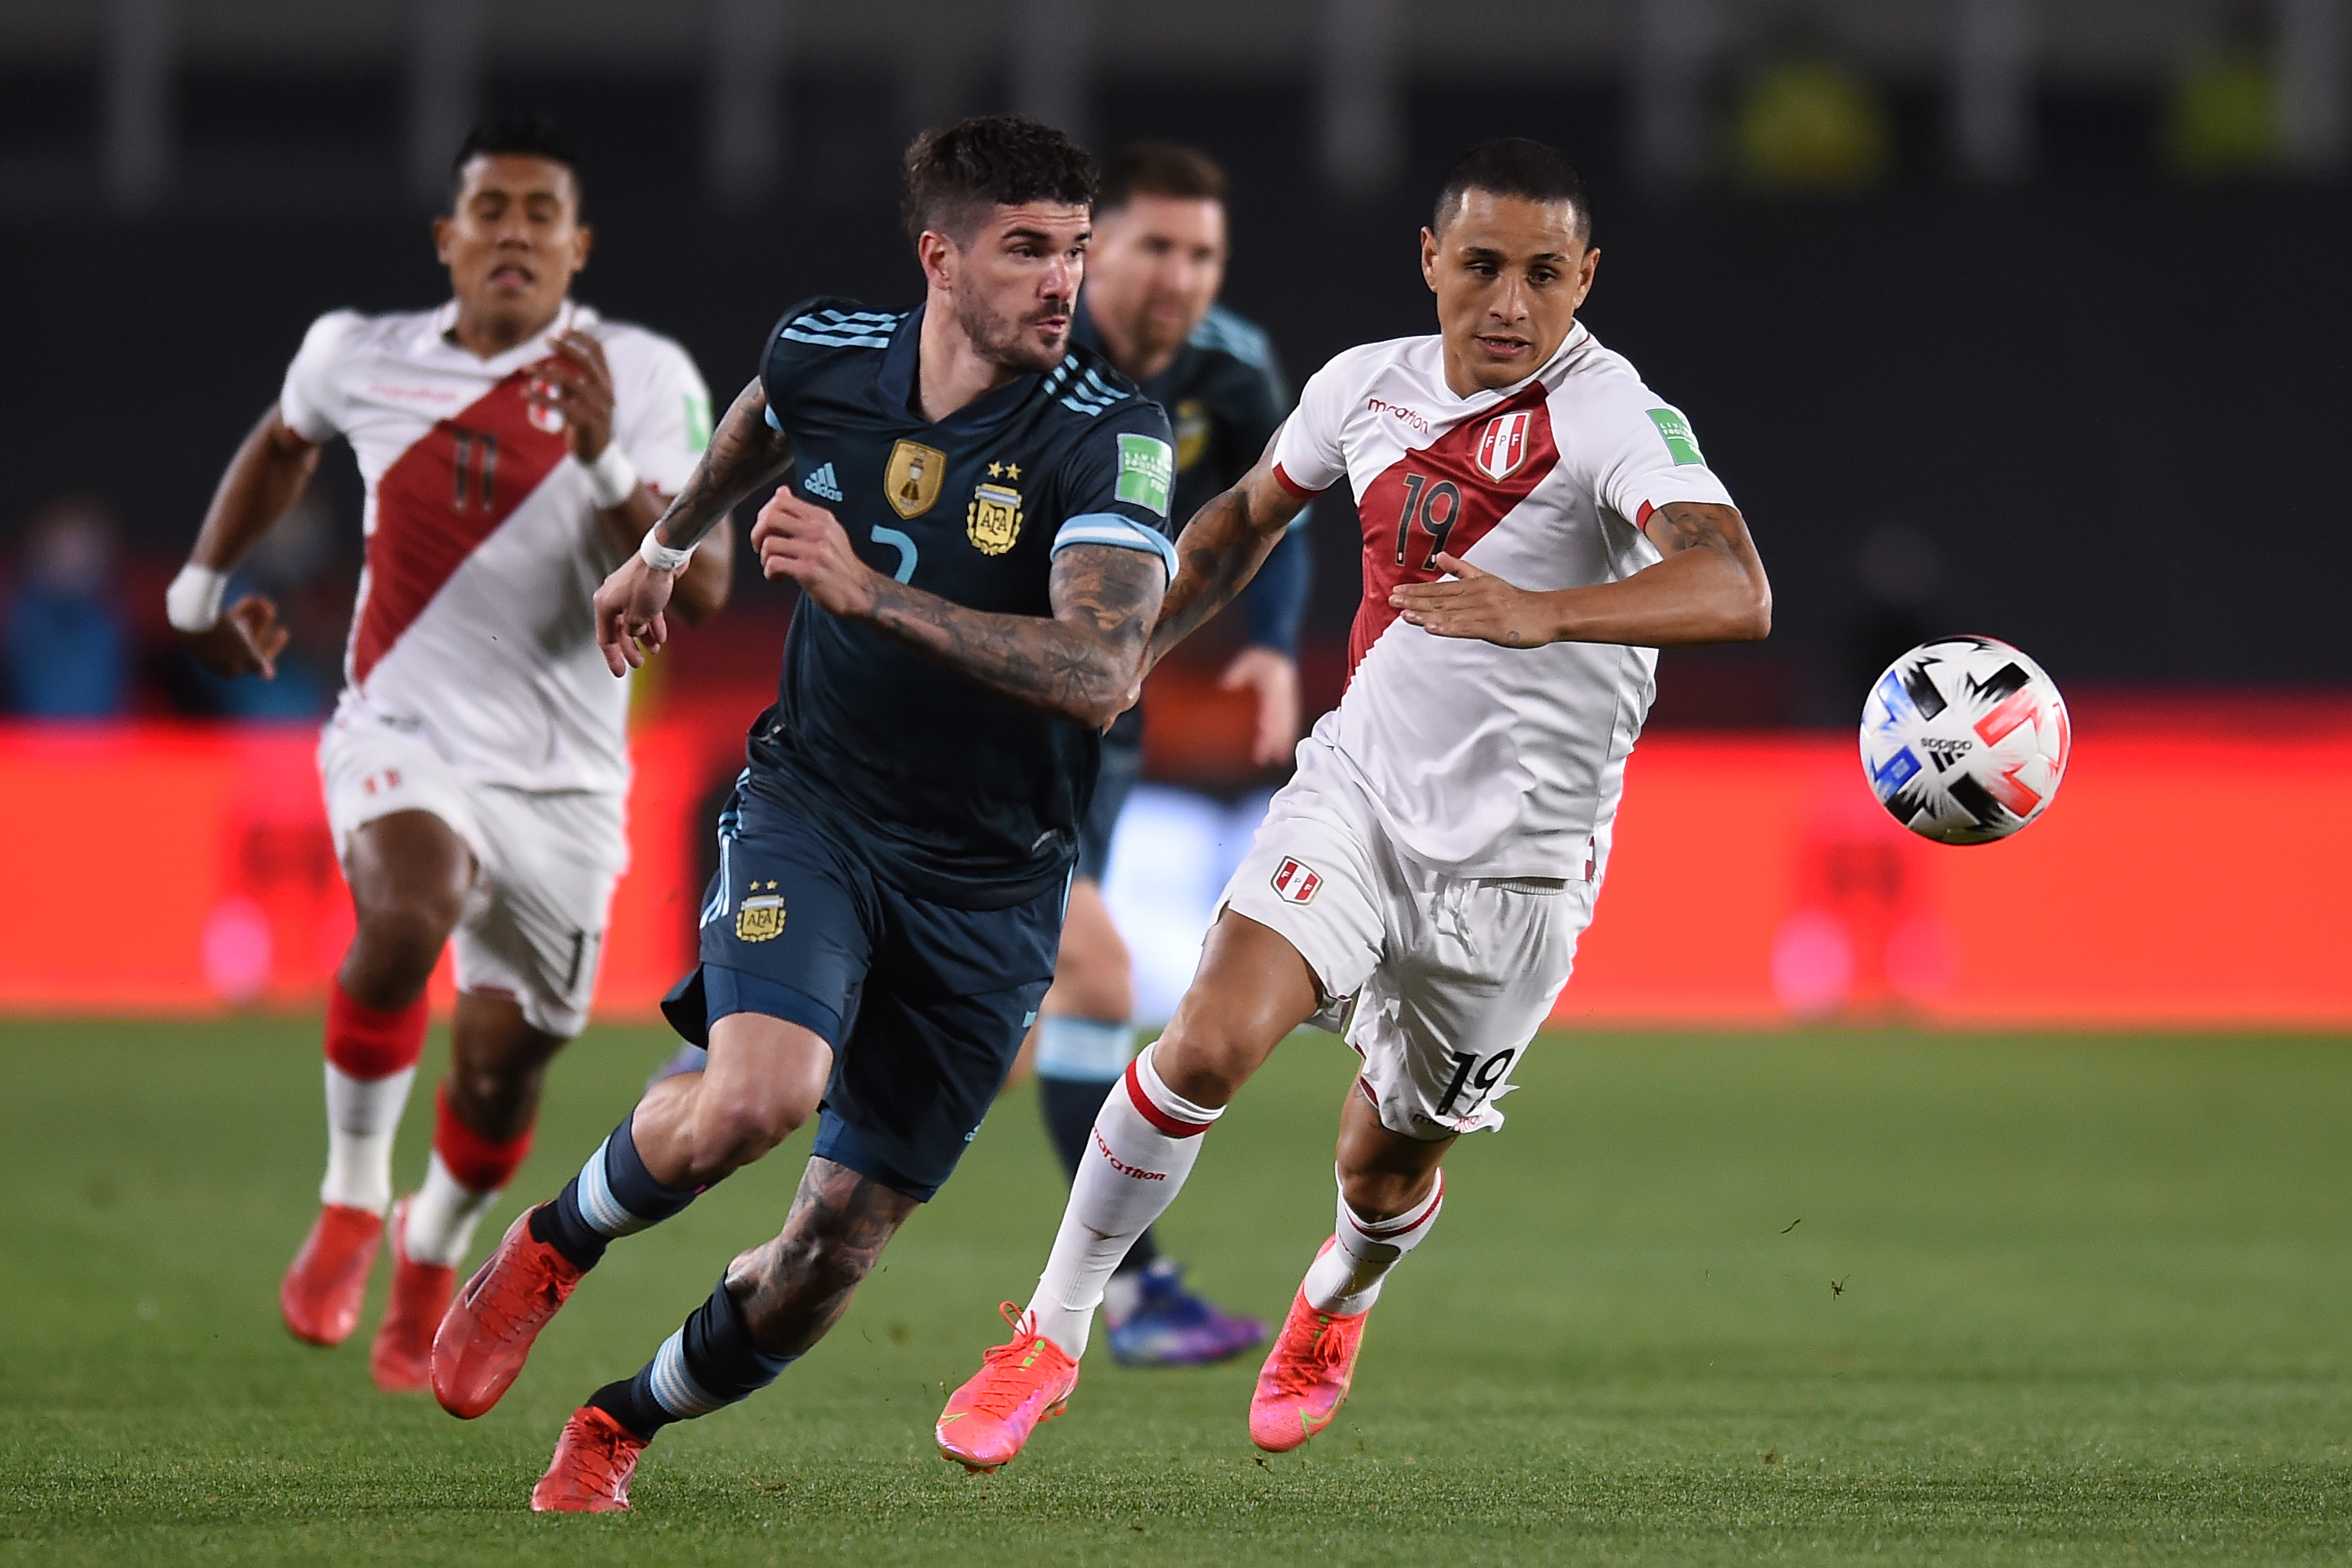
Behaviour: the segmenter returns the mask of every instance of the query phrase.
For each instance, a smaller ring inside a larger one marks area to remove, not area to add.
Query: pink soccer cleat
[[[1317,1310],[1307,1302],[1303,1290],[1297,1296],[1257,1381],[1251,1404],[1249,1424],[1253,1442],[1271,1453],[1296,1449],[1332,1422],[1349,1393],[1368,1312],[1344,1316]]]
[[[1064,1412],[1079,1376],[1078,1363],[1034,1329],[1034,1316],[1024,1316],[1008,1300],[999,1310],[1014,1332],[1012,1341],[985,1352],[982,1369],[950,1396],[935,1427],[941,1456],[975,1472],[992,1472],[1017,1456],[1036,1426]]]
[[[299,1339],[320,1346],[335,1346],[350,1336],[357,1325],[367,1284],[383,1236],[383,1220],[373,1211],[334,1204],[326,1205],[282,1279],[280,1296],[281,1312],[289,1330]]]
[[[604,1512],[627,1510],[630,1506],[628,1492],[634,1471],[646,1444],[603,1410],[592,1406],[577,1409],[566,1422],[547,1471],[534,1488],[530,1502],[533,1511]]]
[[[407,1255],[405,1230],[413,1197],[396,1204],[388,1228],[393,1258],[393,1275],[389,1302],[371,1351],[371,1372],[378,1388],[388,1393],[423,1390],[430,1385],[433,1340],[456,1289],[456,1271],[453,1266],[418,1262]]]
[[[533,1210],[519,1216],[491,1256],[453,1300],[437,1330],[432,1346],[432,1386],[444,1409],[464,1420],[478,1417],[493,1406],[520,1374],[539,1332],[565,1302],[583,1274],[554,1247],[533,1237],[529,1227]]]

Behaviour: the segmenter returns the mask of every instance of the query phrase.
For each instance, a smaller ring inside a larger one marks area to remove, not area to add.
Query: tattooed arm
[[[734,507],[783,471],[793,458],[789,440],[767,422],[767,400],[761,382],[755,379],[741,392],[727,412],[683,489],[653,525],[652,537],[664,547],[682,549],[697,542],[725,520]],[[634,554],[609,576],[594,598],[598,639],[613,674],[620,677],[667,641],[665,611],[683,573],[657,572]]]
[[[1675,500],[1651,513],[1644,531],[1665,559],[1617,582],[1543,593],[1524,590],[1445,552],[1435,559],[1454,580],[1400,585],[1389,598],[1405,621],[1444,637],[1475,638],[1511,647],[1571,640],[1659,647],[1763,639],[1770,630],[1772,593],[1739,511],[1728,505]]]
[[[751,536],[767,579],[792,579],[814,600],[836,616],[868,621],[894,638],[974,680],[1025,704],[1098,728],[1108,726],[1133,700],[1165,578],[1158,555],[1116,546],[1076,543],[1055,555],[1051,578],[1052,617],[980,612],[901,583],[863,563],[832,512],[781,489],[762,510]]]
[[[1311,498],[1294,493],[1274,477],[1271,443],[1265,455],[1236,485],[1210,500],[1191,520],[1175,543],[1181,570],[1161,603],[1145,668],[1146,673],[1173,647],[1210,619],[1244,587],[1285,536],[1289,524]]]

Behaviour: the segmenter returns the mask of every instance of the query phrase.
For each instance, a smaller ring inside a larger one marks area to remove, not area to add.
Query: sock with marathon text
[[[331,991],[325,1031],[325,1095],[329,1138],[327,1171],[320,1192],[322,1203],[383,1214],[390,1205],[393,1192],[391,1165],[394,1140],[415,1076],[429,1021],[426,1000],[421,995],[406,1007],[388,1010],[367,1007],[350,997],[338,980]]]
[[[709,1300],[659,1347],[653,1359],[634,1377],[605,1385],[589,1397],[588,1405],[604,1411],[637,1437],[649,1441],[664,1425],[703,1415],[743,1399],[773,1382],[798,1357],[765,1352],[755,1342],[745,1311],[723,1276]]]
[[[552,1247],[583,1271],[594,1268],[611,1239],[646,1229],[683,1211],[700,1192],[662,1185],[646,1168],[633,1140],[634,1110],[592,1155],[553,1202],[532,1212],[530,1229],[535,1239]]]
[[[1071,1194],[1045,1269],[1030,1304],[1036,1330],[1075,1358],[1083,1354],[1108,1280],[1138,1237],[1172,1202],[1198,1157],[1202,1136],[1223,1111],[1194,1105],[1168,1089],[1152,1066],[1156,1045],[1130,1062],[1117,1089],[1106,1098],[1092,1127],[1089,1146],[1073,1180]]]
[[[512,1141],[496,1144],[474,1132],[456,1117],[445,1084],[436,1092],[436,1131],[425,1183],[409,1202],[403,1242],[404,1252],[413,1262],[454,1266],[465,1258],[479,1220],[493,1205],[531,1148],[533,1132],[529,1127]]]
[[[1092,1127],[1106,1097],[1118,1083],[1132,1053],[1134,1030],[1130,1025],[1050,1014],[1040,1019],[1035,1061],[1041,1114],[1067,1175],[1074,1178],[1091,1140]],[[1159,1257],[1153,1236],[1147,1227],[1122,1260],[1114,1278],[1135,1275]]]
[[[1377,1222],[1357,1215],[1342,1195],[1339,1201],[1333,1245],[1318,1258],[1302,1283],[1302,1293],[1310,1308],[1337,1316],[1354,1316],[1369,1310],[1378,1299],[1385,1275],[1429,1234],[1442,1207],[1444,1184],[1441,1169],[1428,1195],[1403,1213]]]

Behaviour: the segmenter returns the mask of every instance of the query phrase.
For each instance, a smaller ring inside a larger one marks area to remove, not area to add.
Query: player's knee
[[[354,954],[362,969],[391,985],[411,989],[424,982],[437,963],[459,911],[457,907],[442,908],[440,900],[427,898],[362,910],[354,938]]]
[[[1435,1172],[1410,1173],[1370,1171],[1351,1172],[1342,1168],[1339,1177],[1339,1193],[1352,1212],[1367,1221],[1384,1221],[1408,1212],[1423,1199],[1435,1178]]]
[[[692,1156],[698,1175],[711,1179],[764,1157],[806,1121],[814,1109],[791,1095],[772,1095],[710,1103],[707,1095],[695,1118]]]
[[[1257,1041],[1213,1016],[1177,1020],[1152,1048],[1152,1064],[1161,1081],[1177,1094],[1196,1104],[1213,1108],[1227,1104],[1254,1072],[1265,1056]]]

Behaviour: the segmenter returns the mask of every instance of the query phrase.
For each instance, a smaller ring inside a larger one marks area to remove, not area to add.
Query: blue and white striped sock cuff
[[[592,1228],[608,1238],[634,1234],[647,1228],[652,1222],[635,1214],[621,1204],[613,1192],[607,1170],[609,1136],[585,1162],[579,1174],[577,1194],[581,1213]]]
[[[1120,1077],[1132,1055],[1133,1030],[1130,1025],[1075,1017],[1049,1016],[1041,1020],[1034,1060],[1035,1069],[1044,1078],[1108,1084]]]
[[[664,1411],[676,1419],[690,1419],[714,1412],[730,1402],[716,1397],[702,1387],[687,1368],[684,1352],[684,1329],[680,1329],[662,1342],[647,1370],[650,1393]]]

